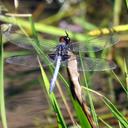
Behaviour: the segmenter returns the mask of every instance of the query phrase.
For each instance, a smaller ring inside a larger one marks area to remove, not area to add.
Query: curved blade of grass
[[[39,60],[39,57],[38,59],[41,71],[41,73],[43,78],[44,84],[45,82],[45,87],[47,91],[47,93],[51,102],[52,106],[54,110],[57,114],[57,118],[60,123],[59,123],[62,128],[66,127],[63,117],[59,108],[59,106],[54,95],[54,93],[49,93],[49,89],[50,85],[47,77]],[[91,125],[89,123],[87,118],[84,114],[80,106],[77,101],[73,101],[78,103],[75,103],[76,108],[78,116],[80,120],[82,126],[84,127],[86,126],[87,128],[91,128]],[[42,53],[38,47],[35,46],[35,48],[37,48],[37,52]],[[32,21],[31,24],[32,22],[32,30],[35,31],[34,25]],[[36,33],[34,31],[34,36],[38,37],[37,36]],[[38,39],[37,37],[36,40]],[[32,20],[31,18],[30,20]],[[37,43],[38,45],[38,42]],[[44,56],[44,53],[43,54]]]
[[[113,128],[101,118],[99,116],[99,120],[108,128]]]
[[[89,99],[89,102],[91,107],[91,111],[94,121],[96,124],[97,128],[99,127],[98,124],[97,113],[96,115],[95,109],[92,98],[91,94],[87,91],[87,95]],[[83,72],[84,80],[86,87],[90,87],[88,85],[86,74],[87,73]],[[80,57],[81,64],[84,71],[84,68],[82,58],[81,53],[79,53]]]
[[[58,127],[61,128],[67,128],[66,124],[64,120],[63,116],[59,107],[59,104],[58,104],[55,96],[54,93],[49,93],[50,84],[47,76],[43,68],[39,59],[39,57],[37,57],[39,64],[41,72],[41,73],[44,83],[48,96],[54,111],[57,115]],[[34,23],[32,19],[32,17],[29,17],[31,25],[32,30],[36,45],[35,44],[36,51],[40,53],[38,50],[39,46],[39,42],[37,34],[35,28]]]
[[[106,105],[113,114],[115,117],[116,119],[117,117],[117,119],[121,124],[124,128],[128,128],[128,122],[126,118],[124,118],[126,117],[121,114],[123,113],[120,113],[120,112],[116,107],[109,99],[102,95],[91,89],[87,88],[83,86],[82,88],[89,91],[94,93],[101,97],[101,98]]]
[[[92,128],[92,127],[89,121],[88,120],[87,116],[86,116],[81,107],[77,101],[78,100],[74,100],[72,97],[73,101],[72,99],[73,103],[73,104],[75,108],[77,116],[80,122],[81,127],[83,128],[87,127],[85,128]]]
[[[55,112],[57,113],[57,117],[59,128],[67,128],[66,124],[62,115],[61,111],[59,107],[59,104],[58,104],[56,99],[54,93],[49,93],[49,90],[50,84],[45,72],[43,69],[43,68],[40,62],[39,57],[38,60],[40,67],[42,76],[46,90],[49,98],[52,106]]]
[[[3,46],[2,39],[1,26],[0,28],[0,109],[2,122],[3,128],[7,128],[7,124],[6,113],[5,107],[4,92],[4,70],[3,72],[4,67],[3,52]]]
[[[105,97],[104,96],[104,100],[103,100],[106,105],[109,109],[109,111],[110,109],[113,114],[124,127],[124,128],[128,128],[128,122],[126,118],[121,114],[115,106],[116,105],[112,104],[112,102],[108,99]]]
[[[112,72],[114,76],[115,77],[122,87],[125,93],[128,95],[128,91],[127,90],[124,86],[122,82],[115,73],[113,70]]]
[[[123,127],[119,121],[119,128],[123,128]]]
[[[111,32],[109,28],[103,28],[99,30],[98,29],[94,30],[91,31],[86,34],[82,34],[76,33],[70,32],[72,31],[68,32],[68,33],[72,39],[74,39],[78,41],[83,42],[88,41],[86,40],[90,39],[90,36],[97,36],[102,34],[106,35],[104,34],[110,34]],[[43,24],[37,23],[35,23],[36,29],[39,32],[43,32],[49,34],[58,36],[62,36],[64,34],[64,30],[53,26]],[[23,27],[28,28],[26,29],[31,30],[30,24],[29,21],[20,19],[21,18],[17,18],[16,22],[12,17],[5,17],[2,19],[0,19],[0,21],[5,21],[3,22],[17,24],[18,21],[22,26]],[[112,27],[111,29],[115,31],[113,32],[123,32],[128,30],[128,24],[124,25],[120,25]]]
[[[32,29],[33,32],[34,30],[33,34],[34,32],[35,42],[34,40],[35,44],[33,44],[33,41],[31,45],[33,45],[33,46],[38,54],[39,56],[40,54],[43,58],[44,60],[45,58],[48,63],[49,61],[48,56],[46,56],[44,52],[41,50],[39,44],[40,46],[37,34],[35,31],[36,31],[35,28],[34,24],[31,17],[29,19],[31,23]],[[59,72],[59,76],[61,79],[65,84],[68,89],[69,87],[69,86],[67,82]],[[54,65],[53,67],[49,67],[51,72],[52,74],[53,72]],[[47,43],[46,42],[46,44],[47,44]]]

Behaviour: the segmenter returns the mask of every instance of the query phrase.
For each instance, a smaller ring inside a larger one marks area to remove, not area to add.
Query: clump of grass
[[[23,26],[32,30],[32,32],[34,39],[34,43],[36,44],[32,44],[36,50],[37,54],[41,55],[41,58],[47,58],[43,52],[41,50],[39,44],[38,36],[37,35],[36,30],[39,32],[44,32],[50,34],[59,36],[64,34],[64,32],[62,29],[48,25],[37,23],[33,23],[31,16],[29,22],[21,19],[17,19],[17,22],[23,25]],[[127,120],[125,118],[117,109],[115,105],[114,105],[104,96],[87,88],[83,88],[86,89],[89,96],[90,103],[91,107],[91,111],[92,111],[95,122],[97,125],[98,128],[98,124],[99,125],[97,117],[90,92],[96,93],[96,94],[100,96],[105,104],[117,119],[119,122],[119,127],[123,127],[127,128],[128,126]],[[43,79],[46,90],[47,93],[52,106],[55,113],[57,113],[57,119],[59,128],[60,127],[67,127],[61,111],[59,107],[59,103],[58,103],[54,94],[54,93],[49,94],[49,86],[50,86],[49,82],[48,77],[45,72],[40,62],[39,57],[38,59],[41,71],[42,79]],[[91,128],[91,126],[88,121],[87,123],[87,118],[85,114],[83,112],[81,108],[81,107],[76,100],[72,99],[73,102],[72,103],[75,107],[76,113],[80,123],[83,128],[86,126],[87,128]],[[3,50],[1,50],[1,61],[0,65],[1,69],[1,88],[2,86],[1,93],[1,101],[3,101],[1,105],[3,105],[1,108],[3,113],[3,123],[5,128],[6,128],[6,117],[4,105],[3,94]],[[86,41],[84,40],[88,37],[84,34],[75,34],[71,32],[69,32],[72,38],[76,39],[80,41]],[[97,30],[89,32],[89,34],[96,35],[101,34],[102,31],[103,33],[104,34],[109,33],[109,29],[101,29],[101,31]],[[126,31],[128,25],[124,25],[120,26],[114,27],[114,30],[117,31]],[[71,94],[68,87],[70,87],[69,86],[66,79],[65,80],[61,74],[59,74],[59,75],[63,80],[65,84],[70,95],[72,95]],[[113,71],[113,73],[114,75],[122,86],[127,95],[128,93],[128,91],[127,90],[119,79]],[[84,79],[87,86],[88,87],[88,85],[85,74],[84,75]],[[107,127],[111,128],[112,127],[108,124],[104,122],[104,123]],[[90,24],[88,24],[93,28],[96,27]],[[96,55],[92,53],[92,54],[88,56],[94,56]],[[6,22],[10,22],[8,19],[8,21],[5,19]],[[35,27],[36,25],[36,29],[35,31]],[[2,46],[1,49],[3,49]],[[31,27],[30,25],[31,23]],[[49,44],[50,46],[50,43]]]
[[[93,90],[83,86],[82,88],[85,90],[87,90],[91,92],[96,94],[96,95],[100,96],[101,100],[102,99],[105,104],[117,119],[121,124],[123,126],[126,128],[128,127],[128,122],[126,118],[124,117],[126,116],[123,116],[114,104],[107,98],[103,95]]]

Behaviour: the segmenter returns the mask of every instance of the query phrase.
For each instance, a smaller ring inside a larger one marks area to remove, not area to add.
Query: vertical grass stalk
[[[91,94],[87,91],[87,96],[88,96],[91,109],[91,112],[95,123],[97,127],[98,128],[99,127],[98,123],[97,114],[96,114],[93,102]],[[87,88],[89,87],[88,84],[86,74],[87,73],[83,72],[84,80],[85,84]],[[82,59],[81,53],[79,53],[81,64],[81,65],[84,71],[84,67]]]
[[[125,66],[124,70],[126,75],[126,86],[127,96],[128,98],[128,72],[127,63],[125,59],[124,60],[124,68]]]
[[[124,0],[126,1],[127,9],[128,7],[128,0]]]
[[[60,128],[67,128],[66,124],[64,120],[61,112],[59,106],[55,97],[54,93],[49,93],[49,89],[50,85],[49,81],[41,64],[39,59],[38,57],[38,61],[40,66],[42,76],[46,90],[51,104],[53,108],[54,112],[56,112],[57,116],[58,126]]]
[[[49,93],[50,84],[47,76],[43,68],[39,59],[39,57],[37,57],[41,71],[41,73],[44,83],[49,99],[54,111],[57,115],[57,119],[58,125],[59,128],[67,128],[67,127],[62,114],[58,103],[54,94],[55,93]],[[32,44],[37,52],[40,56],[40,53],[43,53],[42,56],[43,57],[45,57],[44,59],[46,59],[46,57],[44,53],[41,51],[40,52],[41,48],[40,50],[40,45],[37,34],[34,23],[31,16],[30,18],[29,16],[29,18],[31,25],[32,32],[34,37],[34,42],[37,44]]]
[[[4,67],[3,52],[3,47],[2,38],[1,25],[0,27],[0,107],[1,117],[3,128],[7,128],[7,123],[6,114],[5,107],[4,92]]]

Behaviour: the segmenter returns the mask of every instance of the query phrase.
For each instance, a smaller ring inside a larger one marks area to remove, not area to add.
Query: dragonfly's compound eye
[[[60,42],[68,44],[70,42],[70,38],[66,36],[61,36],[59,39]]]
[[[59,42],[65,42],[64,36],[62,36],[59,38]]]

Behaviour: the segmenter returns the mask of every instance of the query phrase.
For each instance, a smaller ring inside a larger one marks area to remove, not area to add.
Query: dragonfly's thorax
[[[68,55],[68,45],[67,45],[64,43],[60,43],[57,47],[57,48],[56,52],[57,56],[61,56],[62,60],[63,62],[64,60],[69,58]]]
[[[59,44],[56,51],[57,51],[57,55],[60,56],[62,56],[68,53],[68,49],[66,44],[62,43],[60,44]]]

